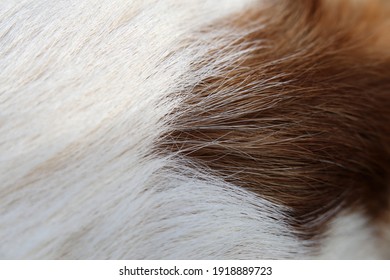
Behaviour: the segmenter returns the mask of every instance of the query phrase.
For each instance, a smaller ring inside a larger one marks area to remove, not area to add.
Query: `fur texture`
[[[390,10],[386,1],[287,0],[161,1],[24,1],[0,1],[0,241],[0,259],[199,259],[390,258],[390,253],[390,125]]]

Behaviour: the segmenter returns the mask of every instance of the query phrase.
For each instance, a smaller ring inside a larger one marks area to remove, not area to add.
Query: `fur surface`
[[[0,259],[283,259],[322,258],[390,258],[389,174],[390,168],[390,11],[385,1],[233,0],[165,1],[37,1],[0,1],[0,241]]]

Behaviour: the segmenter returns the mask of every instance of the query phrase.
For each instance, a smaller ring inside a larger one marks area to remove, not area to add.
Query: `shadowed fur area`
[[[205,171],[220,177],[229,182],[247,189],[271,202],[287,206],[287,220],[297,231],[301,238],[314,240],[322,236],[332,218],[342,211],[360,210],[368,216],[373,225],[379,225],[389,212],[390,132],[390,94],[389,9],[384,9],[380,1],[368,1],[363,3],[352,1],[267,1],[267,8],[256,9],[256,5],[209,28],[232,31],[236,35],[222,48],[211,50],[201,62],[193,65],[194,73],[206,66],[213,67],[214,71],[179,94],[184,96],[184,104],[174,112],[175,118],[170,132],[165,135],[159,145],[161,149],[172,151],[202,167]]]

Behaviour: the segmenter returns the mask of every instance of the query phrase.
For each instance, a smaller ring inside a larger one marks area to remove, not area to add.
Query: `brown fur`
[[[390,133],[390,44],[388,28],[389,9],[384,9],[377,0],[366,3],[356,3],[352,1],[301,1],[271,1],[266,9],[253,8],[245,13],[241,13],[213,27],[242,31],[254,30],[224,49],[227,54],[234,48],[247,51],[217,75],[208,77],[191,89],[172,131],[164,140],[164,146],[194,161],[225,180],[246,188],[270,201],[285,205],[291,209],[289,222],[298,229],[302,237],[310,239],[320,235],[330,218],[344,209],[361,209],[374,221],[389,214]],[[216,53],[211,52],[205,60],[212,62]]]

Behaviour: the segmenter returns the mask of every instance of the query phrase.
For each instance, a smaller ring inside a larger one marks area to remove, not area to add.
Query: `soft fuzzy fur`
[[[66,1],[0,1],[0,259],[173,259],[342,258],[390,258],[390,253],[390,50],[390,10],[387,1],[320,0],[128,1]]]

